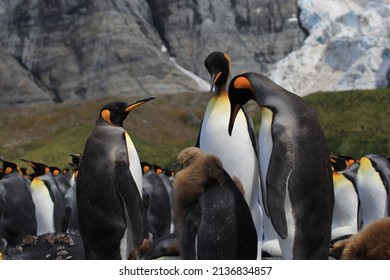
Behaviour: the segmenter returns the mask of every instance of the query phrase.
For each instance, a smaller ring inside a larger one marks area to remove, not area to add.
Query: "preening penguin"
[[[388,194],[390,185],[390,163],[384,156],[376,154],[369,154],[364,156],[360,160],[360,166],[357,175],[357,189],[358,189],[361,206],[362,219],[363,227],[376,220],[389,216],[389,198]]]
[[[257,152],[257,141],[254,130],[253,122],[250,116],[246,113],[244,109],[239,112],[236,117],[236,130],[230,136],[226,129],[229,123],[230,111],[230,105],[226,86],[230,73],[230,58],[226,53],[218,52],[212,52],[206,58],[204,64],[211,76],[211,91],[213,95],[208,104],[202,121],[196,146],[208,153],[215,155],[220,158],[226,171],[238,184],[242,185],[244,191],[243,195],[250,208],[257,231],[258,235],[258,258],[261,259],[261,254],[263,234],[263,225],[262,202],[258,161]],[[274,243],[278,246],[278,242],[274,230],[268,228],[271,224],[265,221],[264,228],[265,240],[269,241],[269,230],[273,231]],[[279,246],[276,250],[280,250]]]
[[[257,259],[257,234],[249,208],[238,188],[223,167],[221,161],[215,156],[204,152],[198,148],[192,147],[182,150],[178,156],[178,160],[182,169],[176,174],[174,200],[174,215],[179,237],[181,241],[181,251],[183,259]]]
[[[146,219],[143,209],[141,197],[142,193],[142,172],[138,154],[129,136],[123,127],[123,121],[133,109],[155,98],[149,97],[137,101],[131,104],[120,102],[110,103],[104,106],[101,110],[92,133],[86,142],[80,163],[77,181],[77,192],[78,218],[80,233],[84,243],[86,259],[127,259],[132,250],[137,251],[146,233]]]
[[[265,207],[279,238],[284,259],[328,259],[331,233],[332,215],[334,201],[332,175],[330,158],[326,140],[315,112],[309,104],[298,96],[279,86],[265,76],[255,73],[244,73],[233,78],[229,86],[229,97],[231,105],[231,115],[228,130],[232,133],[236,116],[242,106],[250,100],[254,100],[260,107],[262,114],[259,137],[259,152],[261,173],[266,192]]]

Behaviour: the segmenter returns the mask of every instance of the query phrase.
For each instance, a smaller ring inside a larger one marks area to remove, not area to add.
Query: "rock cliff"
[[[383,0],[370,1],[348,0],[341,1],[323,0],[321,6],[315,1],[305,0],[145,0],[0,0],[0,106],[47,101],[58,102],[73,98],[85,98],[110,95],[150,95],[205,90],[209,76],[202,63],[208,53],[215,50],[226,51],[232,58],[232,75],[245,71],[255,71],[270,75],[283,85],[294,85],[293,90],[299,90],[305,93],[317,90],[322,83],[335,85],[326,89],[357,87],[383,87],[389,85],[389,47],[372,48],[389,42],[389,29],[380,25],[388,24],[389,4]],[[319,76],[326,74],[327,79],[316,82]],[[355,62],[363,57],[371,57],[362,63]],[[359,82],[358,75],[370,77]],[[373,61],[373,66],[366,65],[367,60]]]

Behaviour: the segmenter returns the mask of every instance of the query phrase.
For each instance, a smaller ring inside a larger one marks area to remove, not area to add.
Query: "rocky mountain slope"
[[[208,74],[202,63],[208,53],[215,50],[225,51],[232,57],[232,75],[245,71],[255,71],[269,75],[279,82],[302,94],[318,90],[320,85],[331,84],[331,88],[384,87],[389,84],[389,3],[385,0],[345,0],[341,1],[329,0],[321,1],[321,7],[312,0],[229,0],[109,0],[0,0],[0,106],[39,102],[61,102],[67,99],[120,95],[150,95],[207,90]],[[355,77],[363,74],[368,77],[360,82]],[[354,63],[364,56],[364,62]]]

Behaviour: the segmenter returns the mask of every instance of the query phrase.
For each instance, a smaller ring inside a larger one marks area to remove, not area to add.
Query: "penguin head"
[[[252,85],[250,81],[245,74],[240,74],[242,75],[235,76],[231,81],[229,85],[228,93],[231,106],[231,111],[228,130],[230,135],[231,135],[233,128],[235,119],[240,109],[250,100],[254,99],[254,91]]]
[[[147,97],[149,98],[144,98],[130,104],[122,102],[114,102],[106,104],[101,110],[100,113],[99,117],[97,122],[100,123],[102,120],[103,122],[113,126],[123,126],[123,122],[126,118],[128,116],[129,112],[141,105],[145,103],[154,99],[156,98],[154,97]]]
[[[60,168],[59,168],[55,166],[51,166],[50,168],[49,166],[50,172],[54,175],[52,176],[56,176],[60,174],[61,174],[61,172]]]
[[[142,173],[145,174],[149,171],[153,169],[153,167],[150,163],[143,161],[139,162],[141,163]]]
[[[33,175],[38,176],[42,176],[46,174],[50,173],[50,168],[45,164],[23,159],[20,159],[25,162],[30,166],[33,168],[35,174]]]
[[[71,153],[73,154],[68,155],[72,157],[72,161],[71,163],[67,163],[74,169],[72,170],[77,170],[79,166],[82,156],[81,153]]]
[[[352,157],[349,156],[339,155],[331,153],[330,157],[333,170],[337,171],[341,171],[346,169],[356,162],[356,159]]]
[[[211,76],[211,87],[209,91],[214,92],[224,87],[229,77],[230,73],[230,60],[229,56],[225,53],[219,52],[212,52],[205,58],[204,64]]]
[[[4,176],[9,174],[15,171],[19,172],[19,174],[23,175],[18,165],[12,162],[9,162],[2,159],[0,159],[3,163],[3,172]]]

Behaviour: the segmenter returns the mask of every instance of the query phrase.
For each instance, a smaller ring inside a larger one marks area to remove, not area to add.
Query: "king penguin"
[[[77,182],[78,170],[81,157],[81,154],[71,154],[72,159],[72,163],[69,163],[73,169],[73,173],[69,181],[70,187],[65,194],[64,199],[64,220],[63,218],[65,228],[67,233],[75,234],[79,234],[79,230],[77,208],[77,199],[76,195],[77,191]]]
[[[35,208],[27,182],[22,176],[18,165],[12,162],[1,160],[3,163],[5,177],[0,180],[0,237],[5,239],[8,248],[14,247],[20,244],[26,235],[35,235],[37,230],[37,225],[35,217]]]
[[[65,175],[58,167],[52,166],[50,167],[49,167],[56,184],[57,184],[58,188],[59,189],[62,196],[64,197],[67,190],[71,187],[70,183],[68,179]]]
[[[368,154],[360,158],[360,166],[357,175],[357,188],[359,193],[359,197],[361,205],[362,221],[362,227],[364,227],[376,220],[388,217],[389,213],[389,198],[388,194],[390,185],[390,163],[384,156],[377,154]]]
[[[332,223],[332,232],[331,239],[334,240],[346,237],[357,233],[359,229],[359,222],[358,218],[359,208],[359,198],[356,187],[352,181],[340,171],[333,171],[334,197],[335,198],[334,205]]]
[[[226,53],[218,52],[212,52],[206,58],[204,64],[211,76],[211,91],[213,94],[208,104],[202,121],[196,146],[208,153],[218,156],[222,161],[224,168],[237,184],[242,185],[244,191],[243,195],[251,211],[258,235],[258,260],[261,256],[263,233],[263,216],[261,204],[262,203],[260,181],[257,152],[257,141],[254,130],[253,122],[249,115],[243,110],[237,114],[237,129],[230,137],[225,128],[228,126],[230,114],[230,105],[226,86],[230,73],[230,58]],[[264,232],[268,241],[269,234],[267,226]],[[274,235],[275,239],[274,246],[278,245],[275,233]],[[272,226],[269,222],[268,226]]]
[[[205,259],[209,260],[257,259],[257,234],[249,208],[238,187],[224,169],[222,163],[218,157],[207,153],[196,147],[190,147],[181,151],[178,156],[178,160],[181,170],[176,173],[174,200],[174,214],[177,225],[178,235],[181,242],[181,253],[183,259]]]
[[[109,103],[102,108],[97,119],[95,127],[91,135],[86,142],[80,163],[77,181],[77,197],[79,230],[84,243],[86,259],[128,259],[130,254],[137,250],[146,236],[147,239],[146,224],[146,218],[142,204],[142,172],[139,157],[135,147],[130,137],[123,127],[123,122],[131,111],[141,105],[155,98],[148,97],[130,104],[121,102]]]
[[[331,161],[333,173],[334,197],[334,205],[332,223],[332,229],[331,244],[339,240],[348,238],[359,231],[360,218],[359,217],[359,198],[356,185],[356,179],[358,167],[358,163],[354,158],[347,156],[331,154]]]
[[[23,159],[21,159],[32,167],[34,171],[33,178],[30,187],[36,211],[37,225],[37,236],[49,232],[63,232],[64,201],[60,190],[49,168],[46,164]]]
[[[265,208],[278,235],[284,259],[328,259],[334,201],[332,173],[329,153],[325,137],[318,119],[314,110],[305,100],[281,87],[265,76],[257,73],[244,73],[233,78],[229,85],[229,97],[231,105],[231,115],[228,128],[229,133],[232,133],[236,117],[242,106],[252,99],[259,105],[262,115],[259,136],[259,151],[261,175],[264,181],[266,199]]]
[[[170,233],[171,217],[171,211],[170,200],[169,195],[163,182],[159,176],[155,172],[154,166],[147,162],[143,161],[142,160],[141,165],[143,172],[143,203],[146,214],[148,225],[149,232],[152,236],[151,241],[156,239],[167,235]]]

